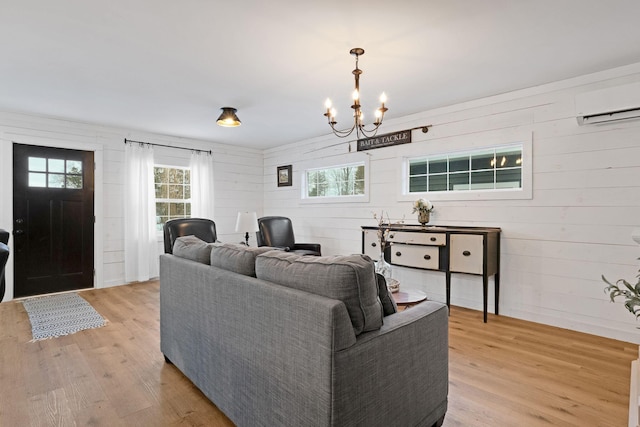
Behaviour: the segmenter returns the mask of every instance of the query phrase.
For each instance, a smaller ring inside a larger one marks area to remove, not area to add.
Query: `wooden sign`
[[[411,130],[404,130],[398,132],[381,135],[370,138],[362,139],[357,140],[357,151],[361,151],[396,145],[402,144],[411,143]]]

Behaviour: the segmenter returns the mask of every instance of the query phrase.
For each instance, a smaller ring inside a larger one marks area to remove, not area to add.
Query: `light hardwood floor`
[[[20,302],[0,303],[0,426],[232,426],[231,422],[174,367],[166,364],[159,350],[159,286],[157,281],[90,291],[80,293],[110,322],[106,327],[84,331],[65,337],[31,343],[30,322]],[[453,307],[450,318],[450,375],[449,406],[444,426],[626,426],[628,404],[630,361],[637,357],[638,346],[631,344],[490,314],[489,323],[483,324],[481,312]]]

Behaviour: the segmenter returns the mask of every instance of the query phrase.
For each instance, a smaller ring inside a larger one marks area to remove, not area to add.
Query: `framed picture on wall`
[[[277,167],[277,181],[278,187],[292,186],[292,165],[288,165],[286,166],[281,166]]]

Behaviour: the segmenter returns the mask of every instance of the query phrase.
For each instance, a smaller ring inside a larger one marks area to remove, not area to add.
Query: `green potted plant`
[[[640,269],[636,279],[636,283],[631,283],[624,279],[620,279],[613,283],[606,279],[604,275],[602,275],[602,279],[607,285],[604,290],[604,292],[609,294],[611,302],[614,302],[617,297],[623,297],[625,302],[624,305],[628,311],[635,315],[636,319],[640,317]]]
[[[640,270],[636,276],[636,283],[631,283],[624,279],[620,279],[613,283],[609,282],[602,274],[602,279],[607,285],[604,290],[609,296],[612,303],[616,298],[622,296],[624,299],[624,305],[628,311],[635,315],[636,321],[640,316]],[[637,403],[640,401],[640,345],[639,348],[639,355],[638,359],[631,362],[630,385],[629,425],[638,425],[638,420],[640,417],[640,404]]]

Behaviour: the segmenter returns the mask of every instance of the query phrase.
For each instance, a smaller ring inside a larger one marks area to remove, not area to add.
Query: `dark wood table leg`
[[[484,323],[487,323],[488,300],[488,278],[486,274],[484,274],[483,277],[483,317]]]
[[[495,314],[499,316],[499,303],[500,283],[500,274],[496,273],[494,277],[494,283],[495,303]]]
[[[446,303],[448,308],[450,313],[450,309],[451,289],[451,274],[448,270],[446,273]]]

